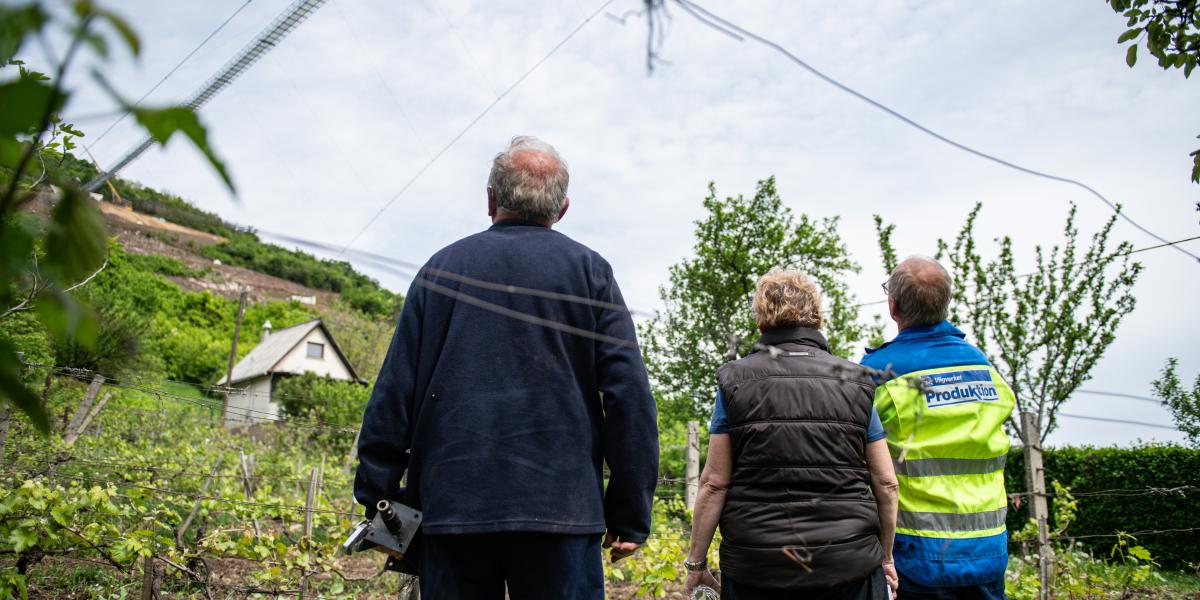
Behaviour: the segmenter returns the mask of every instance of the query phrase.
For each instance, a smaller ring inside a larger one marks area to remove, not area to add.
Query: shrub
[[[204,247],[200,252],[206,257],[220,260],[225,263],[248,268],[312,288],[338,293],[354,308],[370,315],[390,315],[398,312],[400,296],[383,288],[373,279],[355,271],[348,262],[317,258],[304,252],[289,250],[276,245],[262,243],[253,233],[239,233],[232,236],[228,242]]]
[[[1115,537],[1081,538],[1079,544],[1100,556],[1107,556],[1115,541],[1118,532],[1200,528],[1200,514],[1196,510],[1200,473],[1200,451],[1169,444],[1156,444],[1130,448],[1103,448],[1081,447],[1047,448],[1044,455],[1046,481],[1057,480],[1078,498],[1078,515],[1066,532],[1067,536],[1110,535]],[[1146,548],[1166,568],[1183,569],[1200,558],[1200,538],[1194,530],[1137,536],[1138,543]],[[1015,448],[1010,454],[1006,472],[1006,482],[1009,493],[1025,491],[1023,452]],[[1020,531],[1030,515],[1023,503],[1020,508],[1009,511],[1008,526],[1010,531]],[[1155,493],[1146,490],[1153,488],[1164,490],[1193,485],[1189,491]],[[1131,490],[1123,494],[1107,495],[1090,495],[1090,491]]]
[[[277,381],[274,396],[287,416],[315,419],[319,425],[352,429],[360,426],[371,391],[370,387],[357,383],[335,380],[310,373],[283,378]],[[337,452],[344,453],[349,451],[352,440],[341,431],[313,430],[318,442]]]

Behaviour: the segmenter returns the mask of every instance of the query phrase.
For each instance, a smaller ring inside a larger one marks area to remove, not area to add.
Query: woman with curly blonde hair
[[[722,366],[717,373],[719,385],[710,431],[709,451],[694,512],[691,552],[683,565],[687,571],[686,589],[689,596],[701,584],[720,591],[722,598],[739,600],[810,599],[883,599],[898,583],[891,556],[896,520],[898,486],[880,420],[873,406],[875,384],[861,367],[830,354],[822,329],[821,294],[812,280],[800,271],[773,269],[757,282],[752,306],[761,335],[750,355]],[[706,555],[718,524],[723,537],[720,552],[722,580],[719,584],[707,567]]]

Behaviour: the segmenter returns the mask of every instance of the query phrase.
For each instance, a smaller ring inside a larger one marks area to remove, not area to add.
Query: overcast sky
[[[840,230],[862,271],[851,283],[861,301],[878,300],[883,279],[870,216],[877,213],[896,224],[898,252],[933,254],[937,237],[953,235],[974,203],[985,203],[977,230],[982,241],[1012,235],[1021,267],[1030,267],[1034,245],[1058,242],[1070,202],[1078,203],[1083,237],[1107,220],[1109,209],[1076,187],[1019,174],[940,144],[806,73],[762,46],[731,39],[702,25],[677,8],[667,26],[661,66],[648,77],[644,64],[646,25],[635,15],[623,25],[601,13],[465,135],[364,233],[354,247],[421,263],[440,247],[487,226],[484,188],[491,158],[515,134],[535,134],[556,145],[570,165],[572,210],[558,228],[610,259],[631,307],[654,310],[669,267],[690,254],[693,230],[709,180],[724,194],[752,193],[755,181],[774,174],[787,206],[815,217],[841,216]],[[122,175],[173,192],[236,223],[340,245],[348,242],[421,167],[502,92],[601,5],[603,0],[544,1],[514,0],[331,0],[270,54],[201,111],[215,146],[230,166],[240,194],[232,199],[195,151],[182,141],[149,152]],[[1189,157],[1200,131],[1200,88],[1177,71],[1163,72],[1149,61],[1129,70],[1115,41],[1125,24],[1098,0],[959,2],[937,1],[753,2],[708,0],[706,7],[782,44],[820,69],[946,136],[1026,166],[1082,180],[1126,207],[1127,213],[1166,239],[1197,236],[1199,187],[1188,183]],[[1138,304],[1084,389],[1144,395],[1168,356],[1180,357],[1182,376],[1190,382],[1200,370],[1196,309],[1200,264],[1170,248],[1137,255],[1147,268],[1136,286]],[[137,99],[246,0],[125,1],[118,6],[143,35],[144,55],[137,63],[118,52],[108,73],[124,95]],[[156,91],[149,103],[182,102],[291,2],[254,0],[200,52]],[[1051,443],[1129,444],[1141,440],[1179,440],[1182,434],[1166,430],[1064,418]],[[1079,394],[1063,412],[1170,424],[1169,413],[1149,402]],[[139,139],[134,128],[125,123],[91,148],[102,165],[111,164]],[[111,106],[79,70],[71,83],[81,88],[70,113],[95,114]],[[1141,248],[1158,242],[1120,222],[1114,236]],[[404,291],[409,282],[359,264],[393,290]],[[616,0],[604,11],[616,17],[641,6],[639,0]],[[108,117],[78,122],[94,139],[112,120]],[[1200,254],[1200,241],[1185,246]]]

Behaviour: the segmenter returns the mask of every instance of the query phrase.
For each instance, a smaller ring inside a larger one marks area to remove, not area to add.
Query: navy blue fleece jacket
[[[635,329],[608,263],[595,252],[553,230],[524,221],[501,221],[487,230],[454,243],[432,257],[409,289],[393,339],[367,407],[360,436],[355,498],[370,509],[380,497],[396,498],[424,512],[424,532],[429,535],[529,531],[577,534],[612,532],[629,541],[642,542],[649,535],[651,506],[658,471],[657,410],[636,342]],[[402,495],[398,486],[407,468],[407,485]],[[610,475],[605,487],[604,464]]]

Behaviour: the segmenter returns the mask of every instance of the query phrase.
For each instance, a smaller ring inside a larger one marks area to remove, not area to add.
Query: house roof
[[[276,331],[271,333],[234,366],[230,384],[223,376],[216,385],[230,385],[272,374],[275,368],[285,356],[307,337],[314,329],[320,328],[355,381],[366,383],[355,371],[334,339],[332,335],[320,319],[310,321]]]

